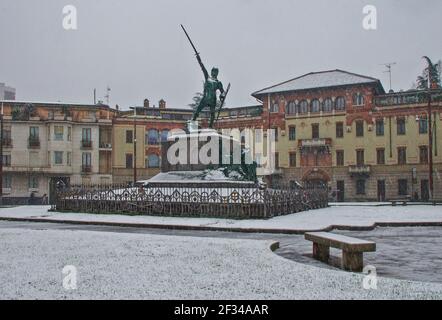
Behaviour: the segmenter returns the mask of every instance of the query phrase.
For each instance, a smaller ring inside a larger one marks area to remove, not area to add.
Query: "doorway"
[[[385,201],[386,199],[386,193],[385,180],[378,180],[377,183],[377,200],[380,201]]]
[[[344,202],[345,200],[345,182],[343,180],[339,180],[338,182],[337,180],[337,201],[340,202]]]

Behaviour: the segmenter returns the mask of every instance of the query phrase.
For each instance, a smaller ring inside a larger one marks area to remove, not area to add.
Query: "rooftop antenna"
[[[389,91],[393,90],[392,89],[392,66],[397,64],[395,63],[397,62],[389,62],[391,63],[387,63],[381,64],[387,68],[387,70],[383,72],[386,73],[390,74],[389,75],[389,83],[390,89]]]
[[[108,86],[107,85],[106,91],[106,95],[103,97],[106,98],[107,105],[111,104],[110,103],[110,94],[111,88]]]

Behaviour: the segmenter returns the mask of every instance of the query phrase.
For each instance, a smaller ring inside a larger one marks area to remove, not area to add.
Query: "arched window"
[[[166,142],[168,137],[169,131],[168,129],[164,129],[163,131],[162,129],[161,136],[161,142]]]
[[[331,112],[333,109],[333,102],[331,98],[326,98],[323,103],[323,112]]]
[[[290,115],[296,114],[296,103],[294,101],[290,101],[292,102],[289,102],[287,106],[286,113]]]
[[[353,97],[353,105],[358,106],[363,106],[364,104],[364,98],[363,94],[362,94],[358,92],[359,93],[354,94]]]
[[[311,112],[314,113],[319,113],[320,111],[320,103],[318,99],[315,99],[311,101]]]
[[[150,168],[158,168],[160,164],[160,159],[158,155],[154,154],[149,154],[147,158],[147,167]]]
[[[346,104],[345,99],[344,97],[338,97],[336,100],[335,106],[336,110],[341,111],[345,110],[346,106],[344,105]]]
[[[299,107],[299,113],[303,114],[308,113],[308,102],[305,100],[304,100],[300,102]]]
[[[149,129],[146,135],[145,143],[149,145],[155,145],[159,143],[159,134],[158,130],[154,129]]]

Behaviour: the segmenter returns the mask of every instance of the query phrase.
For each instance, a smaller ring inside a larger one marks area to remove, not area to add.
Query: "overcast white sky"
[[[442,0],[229,0],[38,0],[0,0],[0,81],[16,87],[18,100],[42,100],[93,103],[93,88],[97,88],[98,98],[103,99],[107,84],[111,87],[111,105],[119,104],[124,109],[134,105],[140,105],[145,97],[155,104],[163,97],[171,107],[185,107],[190,103],[195,92],[202,90],[203,77],[192,51],[179,25],[185,24],[208,69],[214,65],[220,68],[219,79],[225,83],[231,82],[232,88],[227,101],[228,106],[250,105],[256,102],[250,95],[253,91],[309,72],[338,68],[379,78],[388,91],[388,77],[381,64],[387,62],[397,62],[393,69],[393,89],[408,89],[424,65],[421,56],[428,55],[435,61],[442,58],[442,43],[440,35],[442,28]],[[368,32],[362,28],[362,8],[368,4],[376,5],[378,13],[378,30]],[[78,11],[78,31],[67,31],[62,28],[63,7],[69,4],[75,5]]]

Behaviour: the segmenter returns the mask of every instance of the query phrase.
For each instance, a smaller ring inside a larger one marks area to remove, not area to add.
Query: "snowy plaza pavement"
[[[115,215],[48,212],[49,206],[28,206],[5,208],[0,208],[0,218],[13,218],[42,219],[52,221],[60,221],[102,223],[113,223],[130,224],[199,227],[219,229],[249,229],[272,230],[276,232],[279,230],[306,231],[327,229],[332,226],[361,227],[370,227],[377,223],[442,223],[442,206],[422,205],[394,206],[376,204],[372,205],[351,204],[333,205],[327,208],[307,211],[273,218],[268,220],[241,220],[210,218],[190,218],[168,217],[140,216]]]
[[[305,265],[285,259],[270,251],[270,241],[189,237],[88,231],[10,229],[0,229],[0,299],[86,299],[90,298],[105,299],[249,299],[442,299],[442,285],[391,279],[379,277],[376,290],[363,289],[363,275]],[[67,265],[76,266],[78,273],[77,289],[68,291],[62,287],[62,268]]]

